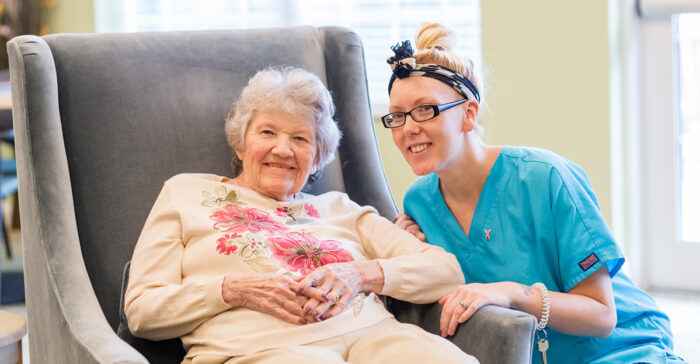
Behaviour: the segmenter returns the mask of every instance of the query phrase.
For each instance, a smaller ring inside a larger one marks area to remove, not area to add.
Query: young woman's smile
[[[440,170],[452,161],[462,147],[463,140],[462,119],[463,112],[460,105],[451,109],[445,110],[435,117],[426,121],[416,122],[411,115],[406,115],[405,125],[391,129],[394,142],[416,175],[425,175]],[[462,96],[445,84],[432,78],[422,77],[410,77],[395,81],[390,97],[390,112],[407,112],[420,105],[439,105],[461,99]],[[425,90],[417,94],[415,90]]]

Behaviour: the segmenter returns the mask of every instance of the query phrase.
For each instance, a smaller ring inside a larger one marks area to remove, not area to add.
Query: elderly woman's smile
[[[242,162],[242,171],[237,182],[245,187],[252,189],[268,197],[281,201],[287,200],[302,188],[310,174],[314,172],[318,164],[316,153],[317,148],[313,125],[306,118],[293,116],[283,111],[256,111],[245,134],[243,150],[236,151],[237,156]]]

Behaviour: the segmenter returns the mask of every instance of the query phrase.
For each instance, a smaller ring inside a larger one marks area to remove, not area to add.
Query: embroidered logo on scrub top
[[[579,265],[584,272],[586,271],[598,262],[599,262],[599,260],[595,253],[591,253],[589,256],[579,263]]]
[[[492,240],[491,239],[490,234],[492,230],[490,229],[484,229],[485,236],[485,240],[488,241]]]

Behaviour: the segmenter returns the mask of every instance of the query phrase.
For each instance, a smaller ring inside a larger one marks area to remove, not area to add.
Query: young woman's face
[[[403,126],[391,129],[394,142],[416,175],[424,175],[444,169],[449,167],[450,162],[462,151],[464,140],[463,135],[464,129],[463,122],[466,117],[466,103],[441,112],[437,117],[423,122],[416,122],[410,115],[406,115],[406,122]],[[420,105],[439,105],[463,99],[461,95],[449,86],[437,80],[427,77],[414,77],[396,80],[391,90],[389,112],[407,112]]]
[[[237,150],[236,154],[242,162],[242,171],[238,178],[245,186],[271,198],[281,201],[286,200],[301,190],[308,178],[318,165],[317,156],[317,148],[314,129],[310,121],[302,118],[293,117],[284,112],[272,111],[256,111],[254,116],[249,125],[245,135],[244,150]]]

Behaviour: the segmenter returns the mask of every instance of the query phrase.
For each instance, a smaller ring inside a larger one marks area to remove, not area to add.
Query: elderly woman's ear
[[[320,156],[318,152],[315,158],[314,164],[312,168],[312,175],[317,175],[321,168],[320,167]]]

